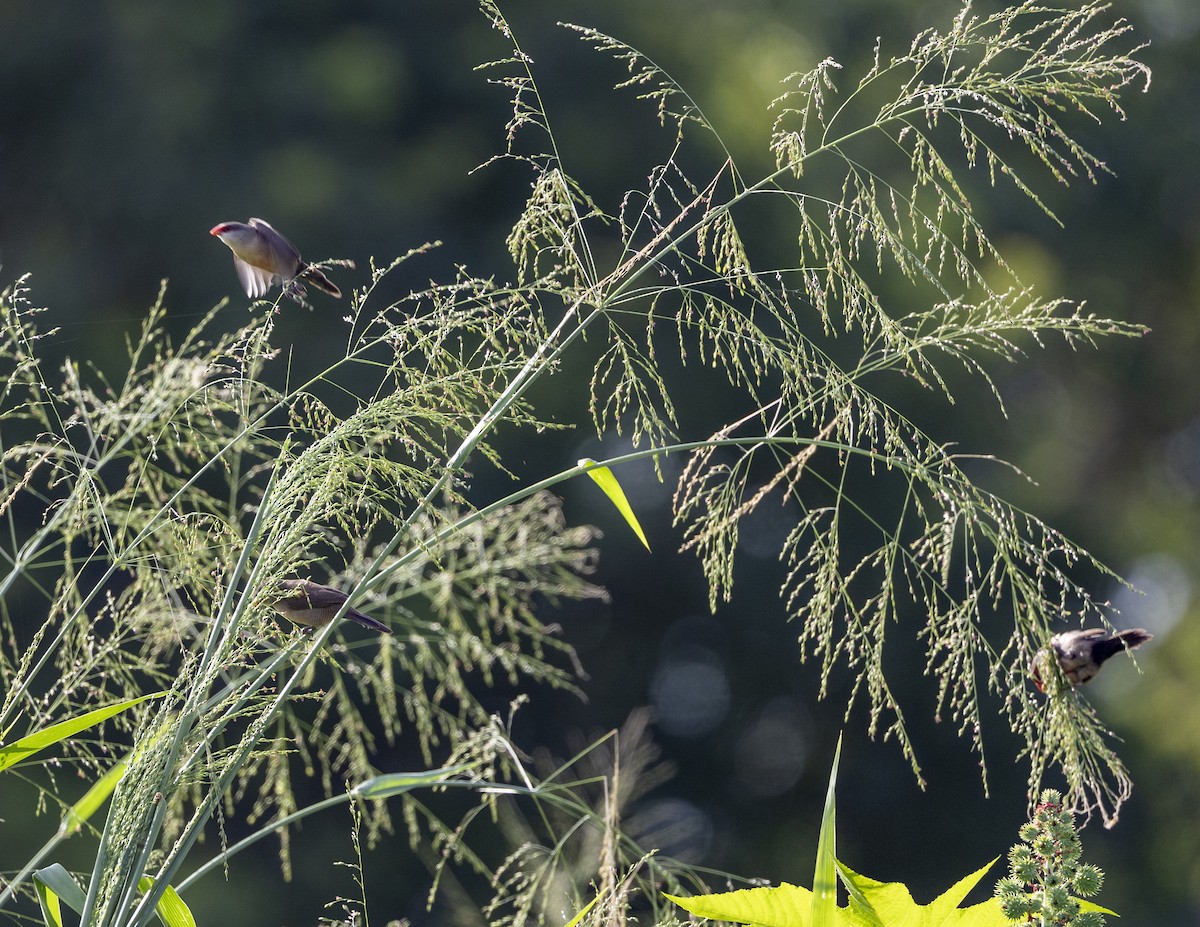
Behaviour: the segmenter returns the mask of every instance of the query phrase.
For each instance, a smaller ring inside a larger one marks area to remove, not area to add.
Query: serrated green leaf
[[[961,879],[928,906],[947,913],[958,909],[959,905],[986,874],[992,869],[999,857],[995,857],[988,863]]]
[[[0,771],[12,766],[46,747],[66,739],[142,702],[149,699],[162,697],[165,693],[159,692],[122,701],[92,711],[78,717],[65,720],[28,735],[12,743],[0,748]]]
[[[965,909],[956,907],[995,863],[994,860],[960,880],[928,905],[918,905],[902,883],[883,883],[859,874],[839,862],[839,872],[850,893],[851,919],[854,925],[904,925],[908,927],[1008,927],[1010,922],[1005,918],[998,902],[993,898]]]
[[[993,865],[994,861],[965,877],[927,906],[917,905],[907,888],[902,883],[883,883],[861,875],[839,863],[838,870],[850,894],[850,906],[834,907],[826,914],[835,927],[1009,927],[995,898],[964,909],[956,907]],[[799,886],[783,884],[773,888],[759,888],[685,898],[665,896],[695,916],[757,927],[813,927],[813,893]]]
[[[685,898],[669,895],[665,896],[695,916],[734,923],[760,925],[764,927],[811,927],[810,912],[813,893],[800,886],[784,883],[779,886],[747,889],[723,893],[696,896]]]
[[[578,461],[578,465],[589,475],[604,492],[630,526],[646,548],[650,551],[650,546],[642,529],[622,489],[615,476],[609,468],[599,465],[592,458],[584,458]]]
[[[167,886],[157,903],[155,910],[158,917],[165,927],[196,927],[196,922],[190,910],[179,894],[173,887]],[[139,889],[143,894],[148,892],[155,886],[155,880],[148,877],[141,877],[139,881]]]
[[[855,873],[844,866],[839,862],[838,867],[839,876],[848,893],[849,899],[848,909],[850,918],[855,927],[885,927],[855,879]]]

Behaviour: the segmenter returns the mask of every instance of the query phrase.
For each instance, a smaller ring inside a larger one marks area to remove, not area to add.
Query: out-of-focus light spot
[[[1122,586],[1114,592],[1112,600],[1120,615],[1117,623],[1119,627],[1143,627],[1157,635],[1165,634],[1182,618],[1189,606],[1193,591],[1192,583],[1187,571],[1173,555],[1161,552],[1142,557],[1134,562],[1126,577],[1133,586],[1132,590]]]
[[[1029,235],[1011,234],[1002,237],[997,243],[999,252],[1004,255],[1005,267],[993,262],[986,270],[989,282],[998,292],[1003,292],[1013,285],[1014,275],[1024,285],[1043,293],[1059,292],[1063,289],[1061,265],[1052,250],[1045,245],[1041,239]]]
[[[770,701],[739,737],[735,749],[735,768],[740,787],[755,797],[770,797],[784,793],[796,783],[802,774],[809,754],[811,721],[803,706],[794,698],[784,697]]]
[[[759,559],[778,559],[788,537],[802,517],[796,505],[782,504],[777,494],[764,500],[751,514],[742,520],[738,537],[738,550]]]
[[[395,119],[409,101],[411,82],[403,44],[390,41],[382,30],[372,30],[362,26],[350,26],[327,38],[325,42],[316,47],[307,61],[310,80],[331,113],[349,122],[383,124]]]
[[[663,855],[686,862],[698,862],[704,858],[713,840],[714,827],[710,816],[691,802],[677,797],[646,802],[628,819],[627,825],[642,846],[653,847]]]
[[[1192,0],[1142,0],[1144,15],[1143,19],[1154,41],[1161,39],[1174,42],[1186,40],[1200,28],[1200,7]]]
[[[325,218],[336,211],[342,196],[343,168],[336,160],[331,149],[302,141],[279,144],[263,154],[258,161],[258,181],[266,202],[289,204],[289,216],[308,219]],[[307,239],[301,238],[294,225],[281,225],[289,236],[295,236],[308,260],[317,259],[312,246],[306,247]]]
[[[1194,499],[1200,492],[1200,419],[1194,419],[1177,431],[1166,441],[1165,452],[1165,464],[1168,478],[1174,487]]]
[[[658,727],[667,734],[679,737],[697,737],[708,733],[723,720],[728,710],[730,699],[729,683],[724,666],[717,655],[705,648],[692,646],[679,649],[665,656],[656,669],[650,684],[651,699],[655,707]]]

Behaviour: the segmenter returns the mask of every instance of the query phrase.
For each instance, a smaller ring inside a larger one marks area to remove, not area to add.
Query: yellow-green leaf
[[[176,890],[168,885],[158,901],[156,907],[156,914],[165,927],[196,927],[196,922],[190,910]],[[155,881],[148,877],[142,877],[139,881],[139,889],[143,894],[148,892],[155,886]]]
[[[588,474],[604,492],[630,526],[646,548],[650,551],[650,546],[642,529],[616,477],[608,467],[602,466],[590,458],[584,458],[578,461],[578,466]]]
[[[996,862],[992,861],[960,880],[928,905],[917,905],[906,886],[900,883],[883,883],[859,874],[839,862],[839,871],[850,892],[850,907],[855,923],[908,924],[929,927],[1007,927],[1009,921],[1005,918],[998,902],[993,898],[965,909],[957,906]]]
[[[600,900],[598,895],[579,911],[565,927],[576,927],[587,914],[596,904]]]
[[[127,757],[114,764],[71,808],[60,825],[59,833],[63,836],[69,836],[78,832],[84,824],[104,803],[124,776],[129,764]]]
[[[960,881],[928,906],[917,905],[904,884],[879,882],[858,874],[839,863],[839,870],[851,894],[849,907],[834,907],[829,914],[836,927],[899,927],[1009,927],[995,898],[964,909],[956,906],[992,865],[993,861]],[[813,927],[813,893],[799,886],[784,884],[771,888],[759,888],[687,898],[666,896],[697,917],[759,927]]]
[[[55,863],[35,872],[32,877],[47,924],[62,927],[61,908],[60,900],[77,912],[82,912],[86,897],[84,892],[61,864]]]
[[[695,896],[686,898],[669,895],[665,896],[697,917],[734,923],[759,925],[763,927],[809,927],[813,892],[800,886],[784,883],[779,886],[747,889],[723,893]]]
[[[70,836],[78,832],[82,826],[106,801],[123,778],[130,764],[143,752],[154,746],[163,735],[160,730],[137,746],[105,773],[70,809],[60,825],[59,834],[64,837]]]
[[[60,899],[46,884],[35,877],[34,885],[45,923],[50,927],[63,927]]]
[[[46,747],[66,739],[148,699],[161,697],[166,693],[155,693],[122,701],[92,711],[78,717],[65,720],[28,735],[12,743],[0,748],[0,771],[14,765]]]

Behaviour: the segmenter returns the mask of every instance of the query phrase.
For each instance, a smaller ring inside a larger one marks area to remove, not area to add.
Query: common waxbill
[[[1070,685],[1077,686],[1088,682],[1098,674],[1103,663],[1116,654],[1135,649],[1152,639],[1153,635],[1143,629],[1137,628],[1121,631],[1113,634],[1103,628],[1070,631],[1057,634],[1051,638],[1049,648]],[[1035,658],[1033,676],[1039,690],[1045,691],[1046,686]]]
[[[251,218],[248,224],[237,222],[224,222],[212,228],[209,233],[219,239],[233,251],[235,268],[247,295],[255,298],[264,296],[272,285],[281,284],[285,293],[303,298],[307,292],[298,279],[303,278],[322,291],[336,298],[341,298],[341,291],[324,273],[304,262],[295,246],[263,219]]]
[[[329,623],[348,598],[346,594],[332,587],[309,580],[282,580],[278,585],[280,596],[271,603],[277,612],[292,621],[313,628],[321,628]],[[372,630],[383,633],[393,633],[390,627],[351,607],[344,612],[344,616]]]

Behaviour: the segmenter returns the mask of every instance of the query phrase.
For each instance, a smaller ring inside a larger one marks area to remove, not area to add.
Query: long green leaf
[[[650,546],[642,529],[620,485],[615,476],[609,468],[600,465],[594,460],[590,458],[584,458],[578,461],[578,465],[588,474],[605,493],[636,534],[646,548],[650,551]]]
[[[74,911],[81,912],[86,902],[86,894],[61,864],[56,863],[35,873],[33,879],[47,924],[53,927],[63,927],[60,900],[66,902]],[[189,908],[173,887],[167,885],[156,906],[156,913],[165,927],[196,927],[196,922]],[[155,880],[144,876],[139,879],[138,889],[145,894],[155,886]]]
[[[83,715],[60,722],[26,736],[12,743],[0,748],[0,771],[14,765],[46,747],[64,740],[148,699],[161,697],[167,693],[159,692],[122,701],[89,712]]]
[[[58,895],[40,880],[34,879],[34,886],[45,923],[50,927],[63,927],[60,899]]]
[[[70,809],[60,825],[59,834],[64,837],[77,833],[85,822],[103,805],[123,778],[130,764],[141,754],[156,745],[163,733],[159,731],[136,747],[105,773]]]
[[[156,914],[165,927],[196,927],[196,922],[189,908],[174,888],[168,885],[163,892],[156,905]],[[149,891],[155,886],[155,880],[148,877],[142,877],[139,881],[139,889],[143,894]]]
[[[85,900],[84,892],[67,870],[61,864],[56,863],[36,871],[33,876],[34,882],[38,889],[39,899],[53,897],[51,901],[54,910],[58,915],[57,923],[61,924],[59,904],[60,899],[77,912],[81,911]],[[45,912],[45,901],[42,908]]]
[[[597,895],[574,916],[564,927],[576,927],[593,907],[596,905],[601,896]]]
[[[840,757],[841,741],[840,735],[831,770],[818,844],[817,856],[814,874],[811,919],[812,927],[833,927],[837,922],[837,867],[835,843],[835,788]]]
[[[404,793],[420,786],[436,785],[443,780],[472,768],[478,764],[460,764],[455,766],[420,772],[396,773],[380,775],[359,783],[350,790],[351,794],[360,798],[381,799]]]
[[[129,766],[129,759],[125,758],[120,760],[112,767],[71,807],[60,825],[59,832],[62,836],[69,836],[78,832],[86,821],[102,806],[124,776]]]

